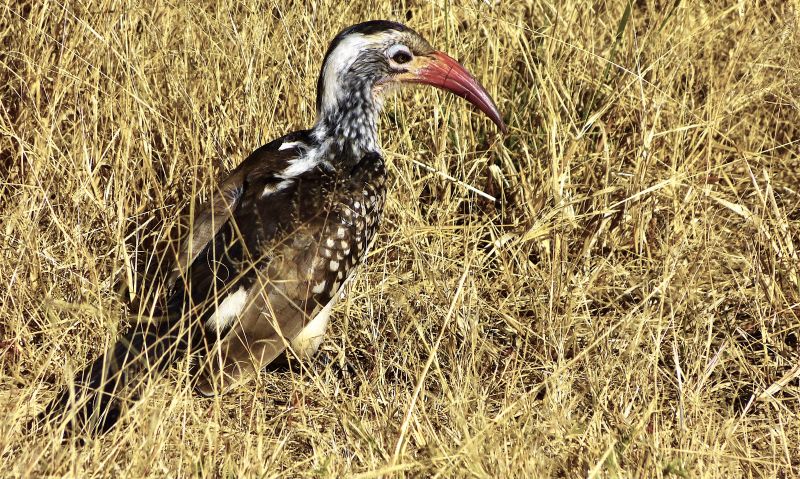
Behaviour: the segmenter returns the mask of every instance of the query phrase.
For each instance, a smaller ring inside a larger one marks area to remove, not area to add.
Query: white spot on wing
[[[301,142],[296,141],[294,142],[290,142],[282,143],[278,150],[284,150],[296,147],[302,144],[301,143]]]
[[[293,178],[315,168],[319,163],[319,161],[314,154],[306,154],[289,161],[289,166],[280,173],[280,176],[284,178]]]
[[[338,270],[339,266],[339,262],[335,260],[334,260],[329,263],[329,270],[333,272],[335,272]]]
[[[326,284],[326,280],[324,280],[314,286],[312,290],[313,293],[318,294],[322,293],[324,291]]]
[[[230,323],[234,319],[242,312],[245,306],[247,298],[247,292],[244,287],[240,287],[237,291],[226,296],[214,312],[208,319],[206,323],[206,327],[212,330],[220,330],[226,328]]]
[[[275,193],[284,189],[291,185],[291,180],[284,180],[274,185],[266,185],[263,190],[260,196],[262,199],[269,195]]]

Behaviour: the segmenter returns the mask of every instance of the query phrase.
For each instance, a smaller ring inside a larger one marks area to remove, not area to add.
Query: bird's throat
[[[322,145],[327,145],[329,157],[334,156],[339,157],[339,161],[346,161],[350,158],[357,163],[365,153],[380,151],[377,133],[377,123],[381,106],[380,102],[373,94],[370,87],[364,85],[341,85],[335,103],[331,105],[323,105],[313,130],[313,136]]]

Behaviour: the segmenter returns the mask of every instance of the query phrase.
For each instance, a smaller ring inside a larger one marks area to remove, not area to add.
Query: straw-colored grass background
[[[224,1],[186,5],[182,2],[5,0],[0,12],[0,476],[141,477],[699,477],[798,477],[800,465],[800,318],[800,5],[795,1],[686,2],[665,0],[457,2],[346,2]],[[342,27],[373,17],[404,21],[464,63],[490,90],[512,129],[505,137],[462,100],[424,88],[388,100],[380,131],[391,177],[387,207],[377,245],[336,313],[323,348],[332,359],[270,373],[227,396],[202,400],[187,388],[184,367],[152,383],[118,429],[101,438],[63,442],[51,427],[27,435],[23,426],[73,373],[107,346],[148,291],[135,271],[191,202],[205,199],[217,180],[261,143],[314,122],[315,81],[326,44]],[[421,164],[498,198],[492,203]],[[138,297],[118,294],[127,282]]]

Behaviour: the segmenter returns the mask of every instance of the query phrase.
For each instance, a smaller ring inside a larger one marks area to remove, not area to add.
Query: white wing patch
[[[320,161],[311,151],[290,161],[290,165],[281,172],[280,176],[284,178],[291,178],[296,177],[316,167]]]
[[[236,318],[240,315],[246,305],[247,295],[245,288],[240,286],[237,291],[228,295],[219,305],[216,310],[208,319],[205,326],[210,330],[217,331],[224,329]]]
[[[292,181],[290,180],[284,180],[275,185],[266,185],[261,193],[260,198],[264,198],[269,195],[275,193],[284,189],[291,185]]]
[[[295,142],[290,142],[282,143],[278,150],[284,150],[297,147],[302,145],[302,143],[298,141],[293,141]]]

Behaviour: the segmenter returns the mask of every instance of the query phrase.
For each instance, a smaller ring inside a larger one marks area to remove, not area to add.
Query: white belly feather
[[[307,358],[311,356],[317,351],[323,340],[332,310],[339,298],[344,296],[345,288],[355,276],[354,270],[345,280],[331,299],[326,305],[300,332],[290,343],[295,352],[302,357]],[[242,313],[246,305],[248,292],[241,286],[236,292],[228,295],[219,305],[214,314],[209,317],[206,323],[207,328],[218,331],[225,328]],[[368,245],[364,254],[365,258],[377,238],[373,238]]]
[[[317,351],[324,337],[331,312],[338,299],[344,297],[346,287],[355,276],[352,272],[345,280],[331,299],[326,305],[304,328],[290,343],[295,352],[302,357],[309,357]]]
[[[315,353],[323,340],[331,312],[339,296],[337,293],[328,303],[304,328],[290,343],[295,352],[302,357],[309,357]]]
[[[324,338],[331,312],[341,293],[341,289],[328,303],[301,331],[291,342],[292,349],[302,357],[309,357],[317,351]],[[246,305],[247,291],[242,288],[224,298],[215,311],[207,320],[206,326],[209,330],[216,331],[223,330],[242,313]]]

